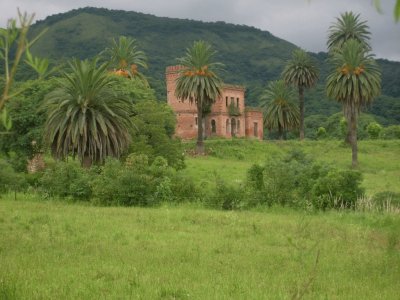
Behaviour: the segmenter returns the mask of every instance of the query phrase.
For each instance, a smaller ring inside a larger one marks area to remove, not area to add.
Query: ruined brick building
[[[203,124],[206,136],[233,137],[245,137],[263,139],[263,116],[261,111],[255,108],[245,107],[245,100],[244,95],[245,91],[244,87],[231,85],[224,85],[221,95],[211,107],[211,111],[206,117]],[[176,79],[178,76],[181,66],[168,66],[166,70],[167,101],[174,111],[177,119],[176,135],[184,139],[193,139],[197,137],[197,109],[195,103],[191,104],[188,100],[183,101],[178,99],[175,95]]]

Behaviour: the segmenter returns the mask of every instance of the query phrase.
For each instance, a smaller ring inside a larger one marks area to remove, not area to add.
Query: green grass
[[[30,200],[14,201],[11,195],[0,200],[0,298],[33,299],[270,299],[291,299],[295,293],[305,291],[307,299],[398,299],[400,271],[400,218],[395,215],[385,215],[344,212],[332,212],[309,214],[281,208],[270,209],[265,211],[225,212],[206,210],[188,206],[150,208],[103,208],[36,199],[32,195]],[[315,264],[318,252],[320,257]]]
[[[301,149],[312,156],[317,160],[324,161],[340,168],[351,168],[351,149],[343,145],[342,141],[306,141],[302,142],[294,141],[252,141],[240,139],[236,140],[210,140],[205,143],[210,154],[206,156],[188,157],[186,160],[187,168],[184,172],[199,182],[214,183],[216,174],[228,182],[233,184],[245,180],[248,168],[255,163],[262,163],[272,155],[286,152],[292,149]],[[396,140],[385,141],[378,140],[376,141],[359,141],[359,169],[363,174],[364,179],[363,184],[369,196],[384,191],[400,192],[400,141]],[[193,144],[189,142],[186,147],[191,148]]]

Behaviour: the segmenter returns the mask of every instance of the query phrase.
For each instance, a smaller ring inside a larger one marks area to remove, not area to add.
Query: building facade
[[[224,85],[221,95],[211,107],[211,112],[203,119],[203,125],[206,136],[216,136],[229,138],[234,137],[245,137],[263,139],[263,116],[261,110],[254,108],[245,107],[245,99],[244,97],[245,91],[244,87],[231,85]],[[195,139],[197,136],[198,125],[197,116],[197,108],[195,104],[187,100],[182,101],[175,96],[176,80],[179,74],[181,66],[168,66],[166,70],[167,101],[174,111],[177,119],[176,135],[184,139]]]

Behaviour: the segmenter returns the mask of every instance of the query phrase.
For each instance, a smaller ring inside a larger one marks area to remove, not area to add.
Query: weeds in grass
[[[355,204],[355,209],[356,211],[365,212],[380,212],[388,214],[400,214],[400,208],[397,204],[397,202],[393,202],[391,198],[387,198],[379,202],[375,201],[374,202],[374,198],[369,196],[364,195],[364,196],[358,198]]]
[[[2,278],[0,278],[0,299],[5,300],[9,300],[18,299],[17,294],[17,288],[15,283],[9,280]]]
[[[315,241],[312,237],[312,233],[310,227],[310,222],[303,216],[297,224],[294,238],[288,237],[289,245],[295,250],[293,255],[299,266],[299,274],[303,273],[307,268],[307,262],[309,257],[315,255],[314,263],[310,269],[304,277],[293,285],[291,296],[291,300],[299,300],[303,298],[311,289],[312,285],[317,278],[317,274],[320,256],[319,241]]]

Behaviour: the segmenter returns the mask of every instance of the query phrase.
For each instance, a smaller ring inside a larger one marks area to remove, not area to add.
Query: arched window
[[[240,120],[237,120],[237,133],[240,133]]]
[[[213,120],[211,120],[211,129],[212,133],[216,133],[216,122],[213,118]]]
[[[236,121],[233,117],[231,120],[231,135],[234,136],[236,135]]]
[[[226,119],[226,134],[229,134],[230,132],[230,124],[229,119]]]

